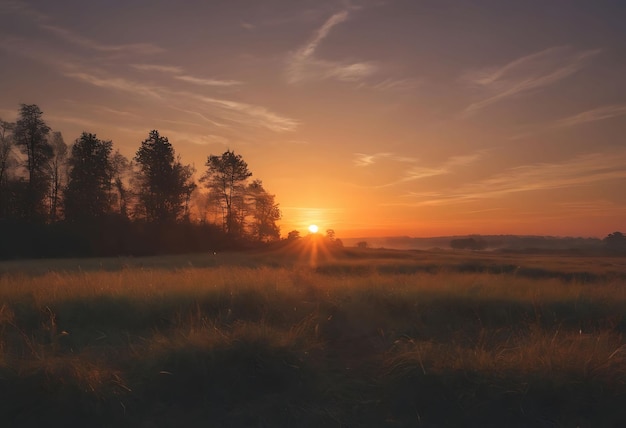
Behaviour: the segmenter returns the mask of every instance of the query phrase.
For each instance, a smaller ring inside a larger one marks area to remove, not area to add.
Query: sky
[[[334,229],[338,238],[408,235],[418,237],[470,234],[510,234],[600,237],[626,228],[626,4],[623,0],[263,0],[125,0],[0,0],[0,119],[14,121],[21,103],[39,105],[48,124],[70,144],[84,131],[98,134],[131,159],[152,128],[168,138],[184,163],[194,164],[199,179],[209,155],[231,150],[243,156],[253,174],[280,203],[282,235],[295,229],[305,233],[308,224]]]

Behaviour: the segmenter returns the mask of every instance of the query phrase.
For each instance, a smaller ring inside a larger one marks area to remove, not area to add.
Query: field
[[[353,249],[330,249],[309,244],[268,251],[139,258],[49,260],[0,262],[0,413],[3,427],[67,426],[358,427],[406,426],[609,427],[626,426],[626,258],[585,256],[573,254],[523,254]]]

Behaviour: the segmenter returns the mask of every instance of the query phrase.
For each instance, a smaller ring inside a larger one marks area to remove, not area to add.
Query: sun
[[[308,226],[308,228],[309,232],[314,234],[318,232],[319,229],[317,225],[313,224],[312,224]]]

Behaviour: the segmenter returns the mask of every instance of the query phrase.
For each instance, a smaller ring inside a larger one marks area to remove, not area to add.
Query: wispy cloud
[[[607,105],[584,111],[580,113],[550,122],[533,126],[522,128],[521,132],[509,138],[511,140],[518,140],[553,130],[573,127],[599,121],[606,120],[626,115],[626,103],[619,105]]]
[[[216,86],[221,87],[241,85],[242,82],[234,80],[223,80],[207,78],[202,78],[186,75],[179,75],[174,77],[175,79],[203,86]]]
[[[432,168],[426,167],[414,166],[405,171],[404,177],[396,181],[377,187],[387,187],[407,182],[440,175],[447,174],[450,170],[444,166]]]
[[[131,67],[141,71],[153,71],[171,75],[174,79],[202,86],[209,86],[224,87],[240,85],[244,82],[233,80],[225,80],[192,76],[184,73],[184,69],[179,66],[152,64],[132,64]]]
[[[468,165],[475,162],[482,157],[482,153],[476,153],[478,154],[451,157],[442,165],[435,167],[414,166],[405,171],[404,176],[400,179],[390,183],[378,187],[388,187],[403,183],[419,180],[425,178],[448,174],[452,173],[456,168]]]
[[[454,156],[448,159],[445,165],[449,168],[453,167],[470,165],[483,157],[486,151],[481,151],[473,154]]]
[[[567,212],[573,212],[585,214],[591,216],[600,216],[598,217],[609,216],[622,215],[626,214],[626,206],[620,206],[613,202],[601,199],[596,200],[585,200],[574,202],[568,202],[557,204]]]
[[[271,111],[264,107],[245,103],[196,95],[188,94],[187,95],[203,102],[221,109],[225,112],[237,113],[239,116],[232,121],[242,121],[238,118],[242,115],[246,118],[245,123],[251,126],[268,129],[275,132],[282,132],[293,131],[300,124],[297,120],[280,115]]]
[[[171,129],[163,128],[160,131],[162,135],[166,136],[170,139],[179,142],[187,142],[199,145],[219,144],[220,145],[227,146],[230,142],[227,138],[219,135],[200,133],[182,132]]]
[[[454,156],[449,158],[442,165],[432,166],[417,165],[419,159],[405,156],[399,156],[394,153],[382,152],[384,153],[375,153],[370,155],[362,153],[355,153],[354,165],[358,167],[369,167],[383,160],[387,160],[409,164],[408,168],[405,169],[401,178],[391,182],[377,186],[377,188],[389,187],[425,178],[448,174],[454,172],[455,168],[462,167],[473,163],[483,157],[484,152],[477,153],[463,156]]]
[[[200,102],[199,107],[211,107],[209,112],[217,118],[257,128],[264,128],[276,132],[293,131],[298,125],[298,121],[275,113],[262,106],[204,96],[198,94],[178,91],[174,91],[157,86],[152,86],[123,78],[102,76],[84,71],[70,71],[64,73],[65,75],[99,87],[114,89],[143,96],[147,96],[159,99],[169,99],[176,98],[196,101]]]
[[[111,114],[122,117],[136,119],[141,117],[137,114],[132,112],[116,109],[113,109],[105,106],[97,106],[96,108],[100,111],[109,114]]]
[[[332,29],[334,27],[348,19],[349,12],[344,10],[333,15],[318,29],[312,39],[297,52],[296,56],[302,59],[307,59],[313,57],[315,51],[319,45],[328,35]]]
[[[65,76],[99,87],[119,90],[121,91],[133,93],[137,95],[154,97],[160,99],[163,89],[160,88],[138,83],[124,78],[118,77],[103,76],[86,71],[81,71],[73,69],[61,71]]]
[[[230,126],[224,123],[216,121],[212,118],[207,117],[207,115],[200,112],[196,110],[190,110],[187,105],[183,107],[174,105],[170,105],[171,108],[175,110],[180,111],[189,115],[199,118],[203,122],[197,123],[192,123],[196,126],[200,126],[204,122],[218,128],[230,128]],[[176,123],[181,123],[178,119]]]
[[[623,105],[612,105],[600,107],[582,112],[578,114],[558,120],[551,127],[559,128],[570,127],[586,123],[609,119],[626,115],[626,105],[622,104]]]
[[[27,17],[35,21],[39,22],[43,22],[49,20],[48,16],[39,12],[33,8],[26,4],[20,1],[12,0],[0,0],[0,12],[16,14],[22,15]]]
[[[388,152],[382,152],[380,153],[369,154],[359,153],[354,153],[355,158],[354,161],[354,165],[358,167],[366,167],[374,164],[380,160],[386,159],[398,162],[405,162],[412,163],[417,162],[417,158],[410,157],[400,156],[394,153]]]
[[[163,52],[163,49],[153,44],[149,43],[109,44],[99,42],[81,35],[69,29],[54,24],[52,18],[23,2],[12,0],[0,0],[0,12],[2,12],[25,17],[35,23],[38,28],[68,43],[95,51],[102,52],[120,54],[147,55]]]
[[[473,71],[465,74],[461,80],[484,93],[485,97],[481,100],[470,104],[465,110],[465,114],[470,114],[498,102],[527,92],[554,84],[577,72],[589,63],[592,58],[602,51],[598,49],[593,50],[577,51],[567,47],[553,47],[548,49],[519,58],[500,67]]]
[[[389,78],[370,86],[375,90],[386,91],[409,92],[414,90],[418,88],[423,85],[424,81],[421,79],[411,78],[397,79]]]
[[[252,31],[256,29],[257,27],[256,25],[243,21],[240,24],[241,27],[249,31]]]
[[[148,55],[163,52],[163,49],[151,43],[136,43],[117,45],[104,44],[80,35],[65,28],[54,25],[45,24],[40,26],[43,29],[72,44],[92,50],[96,51],[114,53],[123,53]]]
[[[137,96],[146,97],[161,101],[168,100],[166,104],[168,108],[178,108],[189,110],[194,110],[196,115],[217,126],[224,127],[223,122],[230,122],[239,126],[265,129],[275,132],[283,132],[292,131],[300,124],[297,120],[276,113],[262,106],[212,97],[208,97],[197,93],[173,90],[162,86],[154,85],[110,74],[103,70],[95,70],[82,65],[78,62],[74,63],[58,58],[54,55],[22,41],[16,39],[14,43],[0,44],[0,48],[44,63],[66,77],[97,87],[116,90]],[[174,100],[186,100],[180,106]]]
[[[46,120],[48,120],[52,123],[68,123],[78,125],[83,127],[86,129],[93,129],[102,125],[95,121],[69,115],[64,116],[60,115],[47,115]]]
[[[478,182],[465,184],[455,189],[449,189],[439,192],[409,192],[407,196],[418,201],[406,203],[406,205],[416,206],[453,204],[478,200],[503,197],[507,195],[523,192],[540,191],[580,186],[610,180],[626,178],[626,150],[616,153],[592,153],[571,158],[561,162],[549,163],[540,163],[516,167]]]
[[[358,81],[363,79],[376,73],[379,67],[374,62],[343,62],[331,61],[317,58],[315,54],[322,41],[327,38],[333,28],[346,21],[349,16],[349,12],[345,10],[333,15],[315,32],[310,40],[290,56],[287,71],[287,78],[289,83],[297,83],[308,80],[320,80],[332,78],[343,81]]]
[[[153,71],[162,73],[173,74],[182,74],[184,71],[182,67],[178,66],[169,65],[149,64],[131,64],[132,68],[142,71]]]

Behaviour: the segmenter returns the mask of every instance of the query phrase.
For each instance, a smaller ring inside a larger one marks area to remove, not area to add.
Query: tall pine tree
[[[37,105],[30,105],[22,104],[19,112],[14,131],[14,143],[26,157],[25,166],[27,171],[28,181],[24,202],[26,219],[30,221],[43,221],[47,216],[46,201],[50,185],[48,168],[49,162],[53,155],[53,149],[47,138],[50,131],[49,127],[42,118],[43,113]]]
[[[149,132],[149,137],[143,141],[135,156],[135,160],[139,168],[138,177],[138,189],[139,202],[138,211],[148,222],[161,223],[171,223],[184,217],[190,196],[196,185],[192,182],[193,168],[188,165],[182,165],[179,159],[175,157],[174,149],[166,137],[161,136],[157,130]]]
[[[100,218],[111,212],[111,196],[113,169],[111,162],[112,142],[99,140],[95,134],[83,133],[72,146],[69,161],[69,177],[64,196],[65,218],[69,221],[85,221]]]

